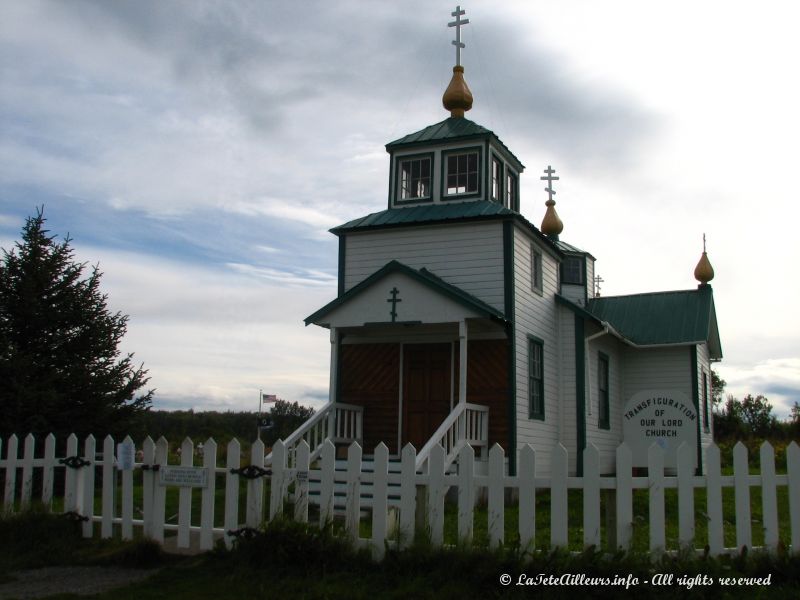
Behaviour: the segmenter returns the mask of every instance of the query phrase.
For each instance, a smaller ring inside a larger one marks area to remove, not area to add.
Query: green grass
[[[546,597],[573,599],[577,593],[584,598],[652,597],[659,598],[738,598],[744,591],[749,598],[796,598],[800,592],[800,557],[758,555],[712,558],[666,557],[656,562],[643,553],[604,554],[591,550],[578,555],[561,552],[527,551],[512,546],[497,551],[460,547],[449,550],[436,549],[423,541],[402,552],[389,550],[384,560],[375,563],[367,551],[354,549],[330,528],[322,530],[286,521],[277,520],[254,539],[240,541],[231,552],[218,547],[206,555],[184,558],[165,557],[148,542],[123,543],[116,541],[83,540],[74,524],[57,517],[34,512],[0,519],[0,577],[9,578],[9,565],[15,569],[47,565],[78,564],[108,564],[164,567],[147,580],[97,596],[102,599],[181,599],[260,598],[437,599],[527,598],[542,595],[542,588],[500,585],[499,576],[507,572],[516,582],[521,574],[561,576],[566,573],[582,574],[588,577],[637,577],[641,583],[626,594],[624,588],[606,586],[548,587]],[[675,577],[700,574],[712,577],[771,577],[770,587],[727,588],[717,585],[687,590],[676,585],[657,587],[642,583],[657,573],[673,573]]]

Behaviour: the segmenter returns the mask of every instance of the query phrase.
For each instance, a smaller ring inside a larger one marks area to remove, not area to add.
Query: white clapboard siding
[[[391,261],[396,260],[415,269],[425,268],[446,281],[481,299],[499,310],[504,308],[502,224],[498,222],[484,222],[458,225],[413,227],[375,232],[349,233],[346,237],[344,276],[345,290],[352,288]]]
[[[536,491],[550,490],[550,546],[566,548],[569,534],[568,509],[569,490],[582,490],[581,522],[570,525],[583,528],[583,546],[628,548],[633,535],[633,493],[646,493],[649,504],[649,549],[655,555],[679,549],[701,553],[706,544],[711,555],[735,552],[752,545],[751,488],[761,489],[765,551],[778,552],[781,526],[789,524],[791,552],[800,548],[800,447],[793,441],[787,448],[787,474],[776,474],[774,450],[767,442],[759,449],[760,475],[749,475],[747,449],[741,442],[734,449],[734,475],[721,476],[719,448],[712,443],[706,450],[706,475],[694,475],[694,448],[684,443],[678,450],[677,474],[664,473],[664,451],[655,444],[648,449],[648,476],[632,476],[630,449],[624,443],[616,449],[616,475],[600,475],[598,449],[590,443],[584,453],[585,476],[568,477],[569,452],[560,443],[549,450],[553,462],[547,475],[537,470],[538,452],[528,444],[520,449],[517,475],[506,475],[507,453],[497,444],[489,452],[488,470],[476,473],[474,449],[467,445],[459,448],[457,470],[444,471],[445,450],[439,445],[432,447],[428,471],[416,472],[416,451],[410,444],[402,449],[400,470],[390,468],[388,447],[379,445],[367,460],[359,443],[350,444],[346,463],[337,466],[335,446],[326,440],[318,460],[311,462],[309,445],[301,441],[290,466],[283,441],[273,446],[269,518],[264,513],[263,490],[266,471],[247,479],[246,513],[243,524],[238,513],[241,445],[234,439],[228,444],[226,467],[217,467],[217,443],[211,438],[204,443],[202,470],[207,469],[208,485],[199,491],[185,486],[179,490],[177,524],[164,522],[166,485],[159,482],[157,468],[168,464],[168,441],[146,438],[141,445],[142,462],[118,475],[113,437],[105,437],[100,461],[93,436],[84,439],[82,456],[78,456],[79,440],[73,435],[68,438],[65,458],[55,458],[56,439],[48,435],[42,459],[36,457],[37,441],[28,435],[20,458],[18,437],[0,440],[0,473],[4,480],[4,506],[7,511],[21,510],[33,500],[33,489],[25,490],[40,468],[43,480],[58,469],[65,473],[64,510],[82,519],[83,534],[132,539],[136,528],[145,536],[163,543],[165,530],[177,531],[179,547],[186,547],[192,535],[198,534],[200,549],[209,550],[220,537],[230,547],[235,537],[281,514],[285,503],[292,507],[287,516],[303,523],[310,520],[309,504],[318,500],[320,507],[317,525],[324,527],[337,517],[333,511],[336,489],[344,490],[344,532],[354,543],[371,549],[375,557],[382,557],[387,546],[407,547],[422,530],[434,546],[445,545],[445,498],[450,488],[456,488],[458,541],[468,544],[474,536],[475,505],[484,488],[487,493],[487,533],[491,548],[505,544],[505,512],[511,497],[518,510],[520,543],[529,550],[535,547]],[[723,489],[734,489],[736,547],[724,547]],[[607,540],[601,537],[601,490],[614,490],[615,530],[607,531]],[[224,527],[214,527],[216,475],[225,473]],[[704,508],[708,524],[708,540],[696,539],[694,513]],[[668,518],[677,519],[679,547],[668,549],[665,534]],[[678,515],[666,515],[664,494],[666,489],[677,489]],[[181,445],[181,466],[194,466],[194,444],[187,438]],[[263,467],[264,447],[260,441],[253,443],[250,461],[254,467]],[[191,503],[193,493],[201,496],[200,525],[192,526]],[[134,518],[134,490],[137,480],[142,488],[142,519]],[[777,499],[782,487],[788,488],[789,515],[779,513]],[[371,519],[371,537],[362,540],[359,526],[365,517]],[[694,490],[706,488],[706,507],[695,507]],[[319,495],[309,495],[309,481],[319,482]],[[52,486],[43,490],[43,497],[52,500]],[[92,464],[76,465],[76,457]],[[102,469],[102,485],[94,476]],[[135,445],[129,436],[122,443]]]

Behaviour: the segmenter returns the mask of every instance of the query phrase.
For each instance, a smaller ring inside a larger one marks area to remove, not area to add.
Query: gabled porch
[[[451,464],[462,445],[468,442],[485,457],[494,442],[508,449],[509,431],[509,344],[505,316],[498,310],[423,269],[416,270],[394,261],[305,320],[330,329],[331,349],[330,402],[285,441],[290,450],[304,438],[316,456],[326,438],[341,447],[356,440],[369,455],[380,442],[386,445],[391,456],[398,456],[403,446],[410,443],[418,450],[418,468],[424,469],[431,447],[441,443]]]

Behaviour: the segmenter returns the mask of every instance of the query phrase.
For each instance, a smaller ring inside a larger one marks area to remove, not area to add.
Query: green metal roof
[[[453,140],[465,137],[472,137],[494,135],[492,131],[487,129],[468,119],[450,117],[445,120],[403,137],[391,142],[386,145],[387,149],[409,144],[424,143],[435,141],[442,141]]]
[[[388,209],[367,215],[331,229],[333,233],[351,230],[384,226],[403,225],[428,222],[504,216],[512,216],[518,214],[496,202],[482,201],[470,201],[468,202],[453,202],[421,205],[410,207]]]
[[[348,302],[378,281],[389,274],[398,272],[407,275],[437,292],[465,306],[486,317],[505,322],[506,318],[503,313],[471,294],[445,281],[425,268],[417,270],[398,261],[393,260],[358,284],[311,315],[304,320],[306,325],[317,322],[336,308]]]
[[[685,344],[703,342],[708,342],[711,358],[721,358],[722,354],[711,286],[702,286],[695,290],[691,290],[649,293],[623,296],[591,298],[586,309],[598,320],[607,322],[626,339],[637,345]]]
[[[512,218],[518,221],[552,249],[556,256],[563,257],[563,253],[552,240],[543,234],[522,215],[495,202],[482,200],[478,201],[450,202],[420,205],[411,207],[393,208],[370,214],[353,220],[331,229],[330,232],[339,235],[350,232],[393,227],[442,223],[442,222],[471,221]]]
[[[587,255],[593,259],[596,259],[589,252],[582,250],[568,243],[561,240],[555,240],[556,246],[561,250],[566,253],[579,253]]]
[[[449,117],[445,120],[388,143],[385,148],[390,151],[400,147],[430,144],[432,142],[441,142],[458,141],[470,139],[483,139],[491,137],[495,139],[502,148],[523,168],[521,161],[513,154],[494,132],[466,118]]]

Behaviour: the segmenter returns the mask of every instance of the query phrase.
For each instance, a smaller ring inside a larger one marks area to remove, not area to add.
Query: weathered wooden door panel
[[[411,442],[418,450],[423,446],[450,412],[451,402],[451,344],[404,344],[403,369],[403,429],[402,436],[403,444]]]

